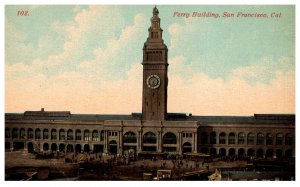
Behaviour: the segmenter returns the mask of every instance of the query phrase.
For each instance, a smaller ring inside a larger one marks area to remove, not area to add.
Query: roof
[[[197,121],[202,124],[295,124],[295,114],[254,114],[254,116],[194,116],[191,114],[187,115],[183,113],[168,113],[167,121]],[[103,114],[72,114],[68,111],[45,111],[27,111],[23,113],[5,113],[5,120],[47,120],[51,121],[58,120],[88,122],[99,122],[109,120],[142,120],[142,113],[133,113],[130,115],[125,115]]]

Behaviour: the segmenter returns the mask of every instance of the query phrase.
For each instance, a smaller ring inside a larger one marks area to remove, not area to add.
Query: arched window
[[[72,140],[74,139],[73,135],[74,137],[73,133],[73,130],[71,129],[70,128],[67,132],[67,140]]]
[[[152,132],[148,132],[144,134],[143,139],[143,143],[147,143],[154,144],[156,143],[156,135]]]
[[[17,128],[13,128],[12,131],[12,137],[13,139],[17,139],[18,137],[18,129]]]
[[[57,138],[57,133],[56,129],[52,129],[51,132],[51,140],[56,140]]]
[[[163,136],[163,144],[176,144],[177,141],[176,136],[174,133],[169,132],[167,133]]]
[[[10,128],[5,128],[5,138],[10,138]]]
[[[232,131],[229,135],[228,139],[228,143],[231,144],[235,144],[235,135]]]
[[[292,145],[293,141],[292,140],[292,136],[289,132],[287,135],[286,133],[285,140],[285,145]]]
[[[266,145],[273,145],[273,135],[270,133],[268,133],[266,137]]]
[[[226,144],[226,135],[223,131],[221,134],[220,132],[219,139],[219,144]]]
[[[22,128],[20,130],[20,139],[25,139],[26,135],[25,130],[26,129]]]
[[[49,139],[49,130],[48,129],[44,129],[43,132],[43,139]]]
[[[202,132],[201,135],[201,144],[207,144],[208,142],[208,134],[206,132]]]
[[[81,140],[81,130],[77,129],[75,133],[75,136],[76,140]]]
[[[35,139],[41,139],[41,131],[38,127],[35,131]]]
[[[84,141],[89,141],[90,139],[90,134],[89,130],[85,130],[84,133]]]
[[[247,138],[247,144],[250,145],[254,145],[255,143],[255,135],[252,133],[248,133]]]
[[[33,139],[33,129],[29,128],[27,131],[28,140],[29,139]]]
[[[137,142],[137,138],[135,133],[131,131],[127,132],[124,134],[123,141],[125,143],[136,143]]]
[[[210,133],[210,144],[216,144],[217,143],[216,140],[217,140],[216,137],[216,131],[215,133],[214,131]]]
[[[238,134],[238,144],[245,144],[245,134],[242,132]]]
[[[260,133],[258,133],[257,138],[257,145],[264,145],[265,138],[264,134]]]
[[[59,134],[59,140],[65,140],[65,130],[64,129],[60,129]]]
[[[101,130],[100,135],[100,141],[103,141],[104,140],[104,136],[105,134],[104,130]]]
[[[283,145],[283,134],[282,133],[278,133],[276,136],[276,145]]]
[[[92,141],[99,141],[99,134],[97,130],[93,130],[92,135]]]

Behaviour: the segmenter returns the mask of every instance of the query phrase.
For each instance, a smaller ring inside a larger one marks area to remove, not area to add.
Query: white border
[[[1,133],[1,142],[0,146],[2,151],[4,152],[4,111],[4,92],[4,79],[4,61],[4,27],[5,5],[22,4],[26,5],[33,4],[72,4],[144,4],[149,5],[158,4],[187,4],[199,4],[222,5],[240,4],[241,5],[252,4],[256,5],[273,4],[271,5],[280,4],[296,4],[296,20],[299,20],[299,14],[297,11],[297,6],[299,1],[293,0],[239,0],[226,0],[228,1],[220,0],[198,0],[200,1],[188,0],[183,1],[177,0],[168,1],[156,0],[149,1],[143,0],[144,1],[104,0],[100,1],[100,0],[52,0],[47,2],[39,0],[1,0],[1,8],[2,12],[0,21],[1,27],[2,25],[0,43],[2,44],[0,48],[1,54],[1,70],[0,79],[2,87],[0,94],[1,94],[0,100],[1,104],[0,111],[0,119],[3,125]],[[259,185],[282,186],[286,185],[299,186],[300,175],[297,170],[300,166],[298,160],[296,160],[296,182],[253,182],[247,181],[246,183],[238,182],[186,182],[170,182],[166,183],[150,182],[126,182],[106,181],[88,182],[91,186],[116,186],[136,186],[150,186],[152,187],[157,185],[162,186],[170,185],[174,186],[191,185],[200,186],[204,185],[221,186],[227,185],[234,186],[246,185],[247,186]],[[298,23],[296,25],[296,124],[299,120],[297,109],[299,103],[297,98],[299,91],[298,79],[297,72],[299,72],[299,66],[297,60],[299,37],[297,37],[299,29]],[[30,186],[53,185],[66,185],[71,184],[77,186],[86,184],[87,182],[77,181],[72,183],[60,182],[22,182],[21,185]],[[1,186],[11,186],[15,187],[20,183],[16,182],[4,182],[4,154],[0,154],[1,155],[0,163],[3,169],[0,175]],[[297,134],[299,134],[299,128],[296,128],[296,158],[299,152],[298,149],[299,148]]]

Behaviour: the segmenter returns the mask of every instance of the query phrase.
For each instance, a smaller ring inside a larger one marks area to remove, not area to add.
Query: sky
[[[147,38],[153,6],[142,5],[84,6],[57,5],[25,6],[13,6],[5,5],[5,112],[23,112],[27,110],[34,110],[69,111],[73,113],[104,114],[129,114],[133,112],[141,112],[142,106],[142,52],[143,44]],[[168,106],[168,112],[176,112],[191,113],[195,115],[252,115],[256,113],[295,113],[295,6],[238,6],[194,5],[184,6],[158,5],[164,42],[169,48],[168,61],[169,65]],[[224,12],[237,13],[261,13],[268,14],[269,18],[258,18],[222,17]],[[206,17],[191,17],[192,12],[203,12],[220,13],[220,18]],[[29,16],[16,16],[19,10],[28,10]],[[177,17],[175,13],[190,13],[190,17]],[[281,18],[270,18],[272,12],[281,14]]]

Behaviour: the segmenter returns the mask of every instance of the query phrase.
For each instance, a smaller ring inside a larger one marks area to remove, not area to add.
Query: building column
[[[162,152],[162,141],[161,134],[162,136],[162,131],[158,131],[157,145],[157,152]]]
[[[194,145],[193,152],[196,153],[197,153],[197,133],[195,132],[193,132],[194,141]]]
[[[138,146],[137,151],[140,152],[142,151],[142,131],[138,131]]]
[[[118,153],[122,155],[123,153],[123,135],[122,131],[119,131],[119,146]]]
[[[43,152],[44,150],[43,151],[44,146],[43,148],[44,142],[41,138],[40,149],[40,151]],[[66,148],[66,147],[65,146],[65,148]]]
[[[43,140],[44,140],[44,133],[43,135],[44,129],[41,129],[40,139]]]
[[[104,133],[104,151],[103,149],[104,153],[108,153],[108,149],[107,144],[108,144],[107,139],[108,141],[107,134],[107,130],[105,130]]]
[[[182,132],[178,132],[178,137],[177,150],[180,156],[182,153],[182,137],[181,136]]]

